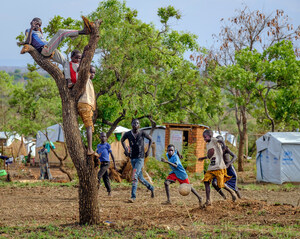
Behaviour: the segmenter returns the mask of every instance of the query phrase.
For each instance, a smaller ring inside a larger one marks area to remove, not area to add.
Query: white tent
[[[165,152],[165,126],[157,126],[157,127],[153,132],[152,136],[153,142],[155,142],[155,157],[158,161],[159,160],[164,156]],[[145,127],[140,129],[142,130],[149,134],[151,129],[151,127]],[[153,155],[152,150],[152,148],[151,147],[149,154],[151,156]],[[145,141],[145,145],[148,144],[148,140],[146,138]]]
[[[256,142],[257,150],[256,162],[257,170],[257,181],[271,182],[272,183],[281,184],[285,182],[300,182],[300,132],[270,132],[259,138]]]
[[[50,141],[55,142],[59,141],[60,142],[64,142],[64,135],[62,127],[58,124],[55,124],[42,131],[38,131],[36,138],[36,146],[37,148],[42,147],[45,141],[48,141],[46,135],[47,135]]]

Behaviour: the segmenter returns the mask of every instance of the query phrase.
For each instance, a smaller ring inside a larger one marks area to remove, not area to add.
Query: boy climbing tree
[[[21,53],[28,52],[33,58],[37,64],[51,75],[55,81],[61,98],[62,106],[63,126],[65,139],[69,153],[77,171],[79,182],[79,216],[80,224],[96,224],[100,222],[100,218],[98,198],[97,181],[97,173],[98,169],[94,161],[94,155],[88,155],[87,150],[83,143],[79,129],[77,109],[78,101],[80,97],[83,93],[86,85],[89,78],[91,61],[92,61],[99,38],[99,30],[102,20],[97,20],[91,23],[88,19],[84,18],[84,27],[89,30],[89,42],[87,47],[84,52],[84,57],[81,61],[80,68],[78,74],[78,78],[76,83],[71,90],[67,87],[66,78],[61,70],[56,65],[51,62],[49,57],[43,55],[41,49],[40,53],[36,48],[31,45],[23,43],[19,43],[19,45],[24,45]],[[52,51],[53,53],[55,47],[52,47],[48,52]],[[33,29],[37,30],[37,26]]]

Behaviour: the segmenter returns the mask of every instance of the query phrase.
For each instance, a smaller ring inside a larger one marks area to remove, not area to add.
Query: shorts
[[[83,122],[85,127],[92,127],[92,132],[94,132],[93,117],[93,115],[92,106],[86,103],[81,103],[79,102],[77,106],[78,112]]]
[[[189,184],[189,182],[188,178],[187,178],[183,180],[179,179],[176,175],[175,173],[171,173],[173,174],[169,174],[167,178],[166,179],[166,180],[170,180],[175,182],[176,181],[177,181],[181,184],[185,183]]]
[[[203,182],[207,182],[211,183],[211,181],[215,178],[217,179],[217,183],[219,188],[224,188],[225,184],[224,186],[225,182],[226,182],[231,179],[231,177],[227,175],[227,170],[225,169],[221,169],[217,170],[207,171],[204,176]]]

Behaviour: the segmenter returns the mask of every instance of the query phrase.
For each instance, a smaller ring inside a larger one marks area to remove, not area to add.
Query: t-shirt
[[[87,81],[84,93],[83,93],[78,102],[83,103],[89,104],[92,108],[94,110],[96,109],[95,98],[94,88],[91,79],[87,79],[89,80]]]
[[[96,150],[99,155],[101,154],[100,159],[99,157],[100,161],[101,162],[108,162],[110,161],[109,157],[109,153],[111,153],[112,152],[111,147],[109,143],[105,142],[104,144],[98,144],[97,146],[97,150]]]
[[[170,158],[167,152],[167,155],[168,161],[172,163],[177,165],[177,168],[169,164],[169,165],[172,170],[170,173],[170,174],[175,173],[176,177],[182,180],[184,180],[188,178],[188,176],[180,160],[178,155],[177,154],[175,150],[175,152]]]
[[[143,158],[145,157],[144,146],[144,140],[145,136],[147,138],[151,137],[148,134],[143,131],[139,131],[136,136],[137,137],[134,137],[132,131],[129,131],[125,133],[122,138],[122,141],[127,139],[129,140],[130,152],[130,158],[133,159],[139,158]]]
[[[32,36],[31,45],[39,52],[41,52],[45,44],[46,45],[48,43],[44,38],[42,32],[38,31],[32,30]],[[31,29],[27,29],[25,32],[25,35],[29,34],[30,30]]]
[[[78,74],[77,70],[78,72],[79,63],[75,63],[71,61],[70,63],[69,61],[70,67],[70,71],[71,81],[74,85],[75,84],[78,78]]]
[[[206,146],[207,151],[210,151],[208,150],[214,148],[214,154],[210,159],[210,163],[208,167],[208,171],[210,171],[222,169],[226,169],[226,166],[223,159],[223,152],[220,143],[218,143],[218,139],[212,137],[210,142],[207,143]]]

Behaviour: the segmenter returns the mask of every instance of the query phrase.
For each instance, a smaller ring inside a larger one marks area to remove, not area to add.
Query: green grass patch
[[[276,191],[292,191],[300,187],[300,185],[292,184],[293,183],[288,183],[280,185],[274,184],[266,184],[255,183],[251,184],[239,184],[239,187],[242,189],[255,191],[260,190]]]
[[[128,227],[122,229],[120,228],[111,228],[103,225],[85,226],[74,225],[70,226],[57,226],[49,224],[51,225],[38,226],[10,227],[0,227],[0,238],[60,238],[101,238],[105,239],[112,238],[133,238],[137,239],[142,238],[157,238],[161,237],[166,238],[178,238],[178,234],[174,231],[155,228],[143,231],[137,231],[135,229]]]
[[[78,181],[75,181],[64,183],[53,182],[45,180],[44,181],[32,182],[22,182],[14,181],[12,182],[0,181],[0,187],[21,187],[19,188],[26,187],[74,187],[78,185]]]

